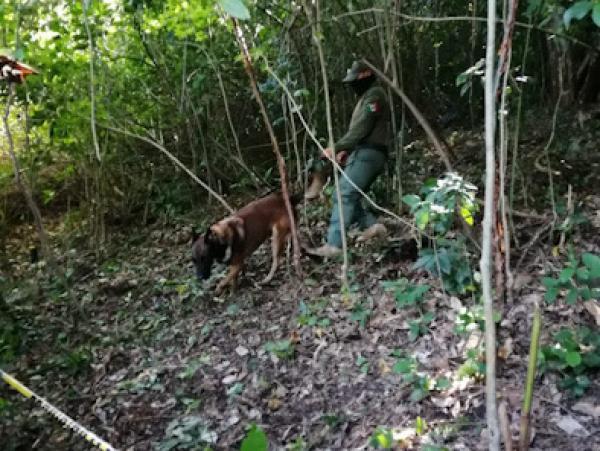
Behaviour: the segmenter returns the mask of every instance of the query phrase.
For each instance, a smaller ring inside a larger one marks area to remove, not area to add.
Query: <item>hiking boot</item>
[[[376,223],[364,230],[361,235],[357,238],[356,242],[362,242],[370,240],[376,237],[382,237],[386,236],[388,232],[386,227],[380,223]]]
[[[326,176],[321,172],[314,172],[312,176],[312,180],[310,185],[305,194],[305,200],[313,200],[319,196],[326,182]]]
[[[328,258],[337,256],[341,254],[342,249],[335,246],[329,244],[325,244],[317,248],[307,249],[306,252],[312,255],[314,255]]]

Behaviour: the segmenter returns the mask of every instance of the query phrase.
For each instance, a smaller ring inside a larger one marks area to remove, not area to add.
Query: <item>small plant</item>
[[[435,314],[432,312],[425,312],[422,316],[414,320],[409,321],[409,337],[410,341],[414,341],[420,336],[424,335],[429,332],[429,325],[433,320],[435,318]]]
[[[371,314],[371,310],[364,307],[362,303],[358,302],[354,305],[351,316],[351,320],[359,322],[361,328],[364,328]]]
[[[329,326],[331,322],[329,318],[320,316],[319,313],[324,307],[324,305],[328,301],[324,300],[324,302],[320,302],[313,305],[306,304],[304,301],[300,301],[299,309],[300,313],[297,320],[299,325],[303,326],[318,327],[324,328]]]
[[[458,368],[457,375],[460,378],[472,378],[478,381],[483,380],[485,376],[485,365],[483,356],[480,350],[476,348],[471,349],[467,350],[467,358],[463,364]]]
[[[85,347],[81,346],[62,355],[58,355],[52,359],[54,364],[61,368],[65,372],[73,376],[86,372],[88,370],[93,359],[90,350]]]
[[[540,367],[543,372],[549,369],[557,371],[562,375],[561,388],[567,389],[575,396],[581,396],[590,385],[590,380],[586,374],[600,367],[600,333],[596,332],[584,327],[575,331],[563,328],[554,336],[556,343],[552,346],[543,347],[540,356],[541,362]]]
[[[307,451],[308,447],[305,441],[302,437],[297,437],[295,440],[287,445],[286,448],[289,451]]]
[[[356,360],[356,365],[359,366],[360,371],[365,374],[368,373],[369,369],[369,364],[368,360],[364,357],[360,355],[359,355]]]
[[[402,278],[396,281],[387,281],[382,283],[382,285],[386,291],[390,291],[394,293],[395,300],[398,308],[407,308],[420,306],[423,301],[424,295],[428,292],[431,287],[426,284],[421,285],[410,283],[407,278]]]
[[[166,430],[164,439],[155,445],[156,451],[161,451],[182,450],[187,449],[207,451],[211,449],[209,445],[215,445],[217,441],[217,434],[209,430],[202,418],[198,416],[186,416],[184,417],[175,419],[169,423]]]
[[[391,449],[394,443],[392,431],[388,428],[380,426],[376,428],[376,429],[370,437],[369,444],[376,449],[385,449],[383,450]]]
[[[565,300],[566,303],[572,305],[576,303],[578,299],[588,300],[593,299],[600,299],[600,289],[597,282],[600,278],[600,257],[590,253],[586,253],[582,254],[581,259],[577,258],[571,249],[567,265],[562,270],[557,278],[549,277],[543,277],[542,282],[546,289],[545,300],[550,303],[554,303],[561,293],[566,293]]]
[[[330,429],[334,429],[338,427],[340,425],[346,420],[345,417],[333,412],[325,414],[321,417],[321,419]]]
[[[231,397],[233,397],[242,394],[244,390],[245,386],[242,382],[237,382],[231,386],[227,391],[227,395]]]
[[[412,391],[410,397],[411,401],[416,402],[420,401],[428,396],[433,389],[438,389],[442,390],[448,387],[449,383],[446,378],[441,378],[437,381],[427,375],[417,371],[417,361],[412,357],[402,357],[401,353],[395,352],[391,354],[398,358],[392,368],[392,371],[397,374],[401,374],[403,382],[407,383],[412,385]]]
[[[478,210],[478,206],[475,200],[476,187],[466,181],[458,175],[453,173],[447,173],[439,179],[428,179],[424,184],[421,190],[422,197],[414,194],[404,196],[403,200],[410,208],[418,228],[423,231],[429,228],[431,233],[435,236],[442,237],[452,229],[456,211],[468,225],[474,225],[474,215]]]
[[[289,359],[293,358],[295,351],[293,343],[288,339],[284,340],[272,341],[265,343],[264,348],[266,351],[271,353],[275,355],[281,359]]]
[[[250,428],[244,439],[241,444],[240,451],[268,451],[268,440],[266,435],[262,429],[254,424]]]
[[[186,367],[179,373],[177,374],[177,378],[185,380],[190,379],[194,376],[199,368],[204,365],[208,365],[210,362],[210,355],[204,355],[197,359],[193,359],[187,363]]]
[[[420,336],[426,334],[429,330],[428,326],[436,316],[431,312],[423,312],[422,307],[424,296],[430,289],[430,285],[425,284],[421,285],[413,284],[404,278],[402,278],[396,281],[384,282],[382,284],[385,289],[394,293],[396,304],[400,309],[416,307],[420,314],[419,318],[409,321],[409,337],[412,342]]]
[[[581,20],[590,14],[592,20],[598,28],[600,25],[600,3],[587,0],[578,0],[565,11],[563,17],[563,22],[568,29],[573,19]]]
[[[455,240],[438,239],[436,248],[422,248],[419,252],[419,258],[412,267],[415,269],[423,269],[437,277],[441,277],[444,287],[448,292],[462,294],[475,291],[475,287],[471,267],[464,251],[465,247],[464,239],[460,237]]]

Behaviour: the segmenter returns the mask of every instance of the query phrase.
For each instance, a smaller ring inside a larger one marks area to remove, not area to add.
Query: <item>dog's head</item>
[[[209,279],[214,261],[225,263],[229,263],[232,255],[234,244],[244,237],[244,233],[243,220],[238,217],[229,217],[213,225],[202,235],[192,230],[192,258],[198,279],[204,280]]]

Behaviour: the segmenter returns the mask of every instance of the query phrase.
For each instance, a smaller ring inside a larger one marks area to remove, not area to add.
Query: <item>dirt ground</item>
[[[272,449],[372,449],[368,441],[378,426],[390,428],[401,449],[486,450],[484,392],[481,376],[460,377],[467,358],[466,350],[481,343],[481,330],[462,335],[455,331],[458,316],[479,301],[468,296],[456,297],[442,291],[439,281],[413,269],[402,230],[392,227],[391,237],[363,248],[351,245],[351,290],[340,292],[339,263],[302,259],[304,274],[299,280],[288,262],[267,287],[256,285],[270,266],[265,245],[249,261],[238,292],[222,298],[213,298],[210,287],[202,287],[194,280],[189,255],[189,229],[158,227],[114,234],[108,258],[97,267],[90,253],[69,242],[58,263],[68,268],[67,284],[60,284],[42,264],[30,264],[22,239],[10,240],[11,270],[19,285],[5,295],[23,337],[20,355],[5,369],[119,449],[237,449],[249,426],[255,422],[266,432]],[[584,307],[544,303],[540,280],[548,263],[536,242],[516,277],[514,303],[505,305],[499,327],[498,390],[506,405],[512,433],[517,438],[533,307],[539,301],[544,309],[542,344],[550,343],[552,333],[562,326],[585,325],[596,327],[592,316]],[[577,400],[558,387],[557,373],[548,372],[537,377],[532,416],[534,450],[600,450],[599,387],[597,374],[590,376],[593,385]],[[4,449],[88,449],[86,442],[63,428],[39,407],[2,385],[0,397],[5,399],[0,430]],[[411,341],[409,321],[419,314],[413,309],[399,309],[392,294],[381,283],[402,277],[431,285],[423,304],[436,315],[422,335]],[[578,239],[580,248],[600,253],[599,240],[592,234]],[[403,368],[410,361],[412,380]]]

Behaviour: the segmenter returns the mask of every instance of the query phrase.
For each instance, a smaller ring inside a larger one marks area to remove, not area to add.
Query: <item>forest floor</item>
[[[339,262],[302,259],[303,277],[299,280],[288,262],[268,286],[257,286],[269,267],[268,249],[264,246],[251,257],[237,293],[217,299],[194,279],[190,259],[189,226],[162,226],[112,231],[105,259],[97,266],[93,253],[80,242],[67,240],[59,222],[51,230],[61,267],[68,269],[64,277],[55,277],[43,263],[29,264],[27,242],[33,231],[22,226],[8,241],[11,270],[6,296],[15,328],[2,333],[19,341],[17,354],[4,369],[119,449],[236,449],[253,422],[265,431],[273,449],[370,449],[369,440],[379,426],[382,435],[389,431],[402,449],[486,450],[484,391],[479,354],[467,351],[481,344],[479,300],[470,295],[455,296],[444,291],[438,279],[412,267],[414,260],[405,253],[406,230],[392,225],[389,238],[360,247],[351,242],[351,290],[340,292]],[[581,301],[569,306],[562,297],[554,304],[545,303],[541,277],[564,266],[564,255],[552,256],[547,240],[534,240],[544,221],[523,218],[520,229],[532,242],[515,278],[515,300],[502,306],[499,324],[498,390],[506,406],[512,433],[517,437],[534,305],[539,302],[543,311],[542,347],[554,344],[553,336],[562,326],[597,328],[600,315]],[[577,399],[559,386],[559,374],[549,371],[537,376],[532,413],[532,450],[600,450],[600,390],[597,373],[588,375],[592,385]],[[86,442],[65,429],[33,403],[4,386],[0,388],[0,441],[2,449],[88,449]],[[399,308],[394,295],[381,284],[405,277],[413,284],[430,284],[420,307]],[[598,229],[592,226],[569,237],[578,252],[600,253]],[[302,226],[302,234],[324,231],[323,214],[317,223]],[[467,314],[476,319],[468,331],[456,331]],[[435,313],[430,323],[413,323],[426,311]],[[600,205],[588,207],[587,215],[597,215]]]

